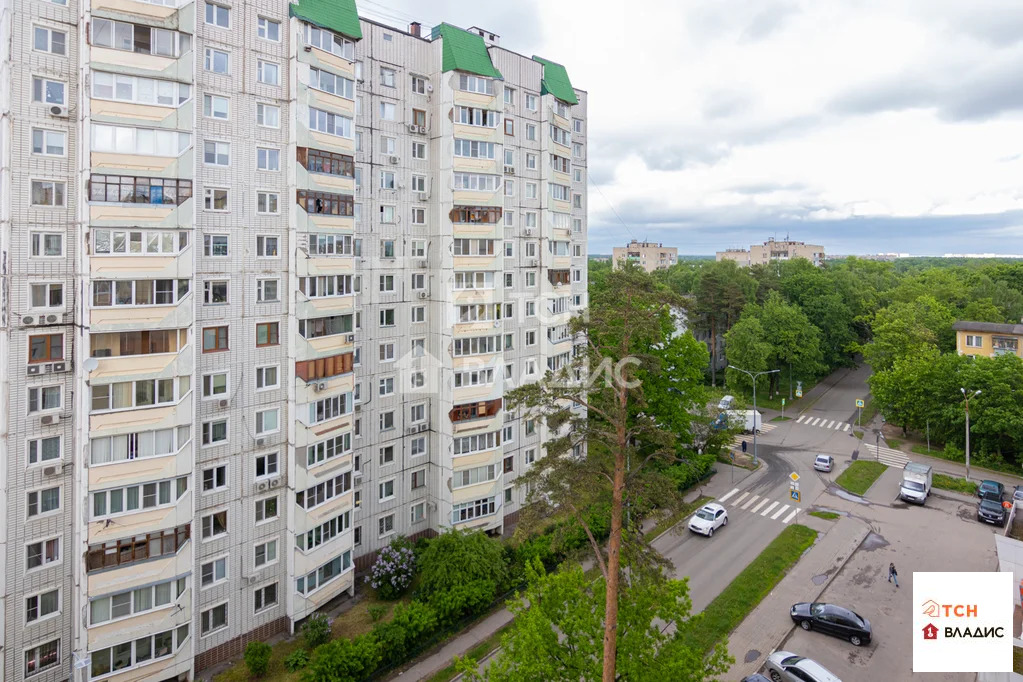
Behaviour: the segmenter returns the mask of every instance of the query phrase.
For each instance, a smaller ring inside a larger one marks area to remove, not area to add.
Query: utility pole
[[[781,372],[779,369],[768,370],[755,373],[739,368],[729,364],[728,367],[746,374],[751,378],[753,386],[753,406],[755,414],[753,428],[753,462],[755,466],[758,460],[757,449],[757,418],[756,414],[758,414],[756,407],[756,379],[762,375]]]
[[[965,388],[961,388],[961,392],[964,396],[965,412],[965,452],[966,480],[970,481],[970,418],[969,403],[970,399],[980,394],[982,390],[977,390],[969,394]]]

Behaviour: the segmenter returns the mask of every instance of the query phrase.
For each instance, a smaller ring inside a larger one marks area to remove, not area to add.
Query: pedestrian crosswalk
[[[747,442],[747,451],[752,454],[753,434],[740,434],[735,437],[732,442],[731,447],[736,450],[741,450],[743,441]],[[760,431],[761,436],[772,431],[777,428],[777,424],[762,424]]]
[[[819,417],[815,417],[808,415],[802,415],[795,419],[796,423],[811,426],[832,430],[846,432],[850,431],[851,424],[848,422]]]
[[[773,520],[779,520],[784,524],[788,524],[802,510],[797,506],[771,499],[766,496],[761,496],[748,491],[740,493],[739,489],[735,488],[717,500],[721,504],[728,504],[734,510],[748,511],[749,513]]]
[[[880,447],[870,444],[864,444],[865,454],[861,454],[860,459],[873,459],[882,463],[890,467],[904,468],[906,464],[911,460],[901,451],[885,447]]]

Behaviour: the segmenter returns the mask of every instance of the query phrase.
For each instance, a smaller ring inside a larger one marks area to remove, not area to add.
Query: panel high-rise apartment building
[[[179,2],[175,0],[0,0],[0,492],[2,680],[185,680],[255,640],[288,629],[355,585],[355,573],[392,539],[463,527],[500,532],[526,498],[514,481],[543,451],[547,427],[503,408],[505,391],[570,362],[574,346],[568,319],[586,307],[586,100],[560,64],[506,50],[489,31],[441,25],[424,35],[416,23],[404,31],[359,18],[354,0]]]

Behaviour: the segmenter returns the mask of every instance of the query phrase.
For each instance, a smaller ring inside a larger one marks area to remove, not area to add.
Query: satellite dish
[[[86,371],[90,372],[94,371],[98,368],[99,364],[98,360],[94,357],[90,357],[85,359],[83,363],[83,367]]]

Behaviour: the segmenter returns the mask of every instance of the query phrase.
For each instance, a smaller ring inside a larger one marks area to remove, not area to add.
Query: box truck
[[[755,429],[759,434],[762,426],[762,416],[757,410],[728,410],[725,413],[729,422],[733,426],[741,426],[744,432],[752,433]]]
[[[932,466],[920,463],[910,462],[904,466],[903,479],[900,489],[900,498],[906,501],[920,504],[924,503],[931,489],[933,473]]]

